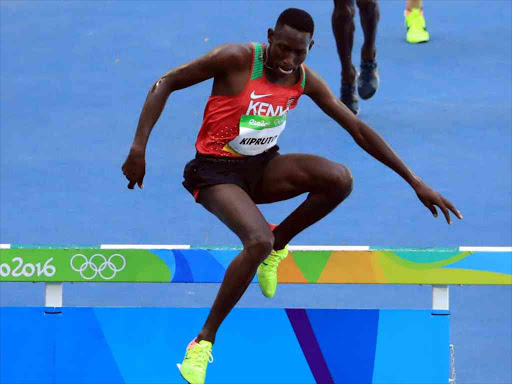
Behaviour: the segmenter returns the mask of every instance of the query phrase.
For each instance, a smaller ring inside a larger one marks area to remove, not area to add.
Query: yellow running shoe
[[[417,8],[414,8],[410,10],[410,12],[406,10],[404,13],[405,19],[405,24],[407,28],[407,34],[406,38],[409,43],[420,43],[429,41],[429,33],[426,29],[426,24],[424,16],[423,11]]]
[[[212,343],[202,339],[199,343],[195,339],[187,345],[186,354],[182,363],[177,365],[183,378],[190,384],[204,384],[205,381],[207,365],[213,362],[213,357],[211,352],[212,348]]]
[[[270,254],[258,267],[257,272],[258,282],[261,290],[264,296],[270,298],[274,297],[276,291],[277,285],[277,269],[279,264],[283,259],[287,257],[288,253],[288,245],[286,245],[284,249],[278,251],[272,250]]]

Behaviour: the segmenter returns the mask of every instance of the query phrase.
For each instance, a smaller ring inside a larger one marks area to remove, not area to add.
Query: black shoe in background
[[[341,95],[340,99],[356,116],[359,111],[359,103],[357,98],[355,94],[355,83],[351,84],[342,82],[341,91]]]
[[[360,97],[365,100],[371,98],[375,93],[379,85],[379,76],[377,70],[377,64],[376,60],[371,62],[361,62],[360,68],[361,70],[360,74],[357,80],[358,88],[358,92]]]

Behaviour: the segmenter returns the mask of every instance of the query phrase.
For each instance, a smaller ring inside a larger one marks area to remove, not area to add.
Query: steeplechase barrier
[[[278,278],[280,284],[395,284],[432,286],[432,309],[402,309],[235,308],[220,328],[214,350],[215,362],[208,368],[207,383],[431,384],[455,382],[453,348],[450,342],[449,285],[512,285],[512,247],[468,247],[423,249],[368,247],[292,247],[291,254],[280,264]],[[94,307],[63,307],[63,283],[129,282],[136,283],[220,283],[229,264],[240,248],[211,248],[170,245],[118,245],[51,247],[4,245],[0,247],[0,282],[40,282],[46,284],[45,307],[0,307],[0,384],[86,383],[91,384],[184,383],[174,365],[182,360],[185,346],[201,327],[210,308]]]

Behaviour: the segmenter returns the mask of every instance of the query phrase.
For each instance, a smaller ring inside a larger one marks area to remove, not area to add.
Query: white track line
[[[180,245],[172,244],[166,245],[158,244],[160,245],[140,244],[102,244],[99,249],[189,249],[192,247],[189,245]]]
[[[512,252],[512,247],[483,247],[475,246],[476,247],[469,246],[461,247],[458,249],[462,252],[468,251],[479,252]]]
[[[289,246],[290,251],[369,251],[371,246],[314,246],[298,245],[296,246]]]
[[[102,244],[99,249],[190,249],[192,245],[176,244]],[[318,246],[296,245],[294,246],[289,246],[290,251],[369,251],[371,246]],[[460,246],[458,251],[463,252],[512,252],[512,246],[495,247],[489,246]],[[0,249],[11,249],[11,244],[0,244]],[[390,247],[389,250],[400,249],[396,247]],[[436,251],[436,247],[428,250]],[[209,249],[211,248],[205,247],[203,249]],[[210,249],[216,249],[214,246]]]

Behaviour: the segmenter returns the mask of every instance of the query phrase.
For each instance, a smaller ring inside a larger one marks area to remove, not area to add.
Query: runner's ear
[[[267,32],[267,37],[269,45],[270,44],[272,43],[273,33],[274,35],[274,30],[271,28],[269,28]]]

